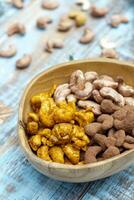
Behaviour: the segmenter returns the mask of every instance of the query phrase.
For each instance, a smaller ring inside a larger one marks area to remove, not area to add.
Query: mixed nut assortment
[[[67,32],[72,29],[72,28],[77,27],[85,26],[88,20],[89,15],[95,18],[101,18],[106,16],[109,12],[109,8],[105,7],[96,7],[98,6],[92,4],[87,0],[76,0],[75,4],[81,7],[81,9],[77,8],[76,8],[68,13],[66,13],[62,16],[60,16],[57,26],[56,30],[62,32]],[[19,22],[14,22],[8,27],[7,32],[7,36],[9,37],[15,35],[13,34],[25,35],[26,33],[26,29],[25,25],[21,22],[17,21]],[[48,38],[48,39],[45,44],[45,47],[41,48],[47,52],[52,53],[55,48],[62,48],[64,47],[64,43],[63,39],[53,37],[53,39]],[[87,27],[84,27],[83,34],[79,40],[80,44],[89,44],[95,38],[95,34],[94,31]],[[108,18],[110,18],[109,23],[111,27],[117,27],[122,23],[128,23],[129,19],[125,16],[121,14],[115,14],[112,16]],[[45,9],[51,12],[60,7],[60,3],[56,0],[42,0],[41,5],[40,5],[42,9]],[[114,48],[109,48],[109,44],[108,41],[106,46],[102,48],[102,51],[100,56],[111,58],[119,58],[115,49],[116,45],[114,45]],[[44,29],[48,28],[49,24],[53,22],[53,20],[48,16],[40,16],[35,23],[38,29]],[[5,49],[1,49],[0,52],[0,57],[8,58],[11,57],[15,56],[17,52],[16,47],[12,44],[9,48],[5,47]],[[21,10],[25,8],[25,2],[22,0],[11,0],[11,4],[15,7]],[[16,61],[16,67],[19,69],[23,69],[27,67],[31,64],[32,59],[32,55],[30,55],[30,59],[29,64],[26,65],[27,61],[27,57],[25,55],[23,58],[23,62],[21,62],[21,68],[17,63],[21,61]],[[24,66],[23,64],[24,61]]]
[[[29,144],[34,153],[40,158],[44,160],[65,164],[80,164],[80,165],[104,160],[120,154],[121,153],[127,150],[134,149],[134,88],[125,83],[123,77],[117,77],[114,80],[111,76],[105,75],[98,75],[98,72],[92,71],[84,72],[80,70],[76,70],[71,75],[68,83],[53,86],[50,90],[32,96],[30,101],[32,112],[28,113],[28,117],[26,127],[26,131]]]

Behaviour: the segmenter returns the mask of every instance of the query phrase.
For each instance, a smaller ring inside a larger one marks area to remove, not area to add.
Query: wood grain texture
[[[19,102],[24,89],[28,82],[38,73],[56,64],[68,61],[70,55],[73,55],[74,59],[90,58],[100,55],[101,51],[99,44],[100,39],[105,36],[109,36],[120,43],[117,48],[120,59],[131,61],[134,60],[134,47],[133,43],[134,39],[134,34],[133,30],[134,24],[134,0],[123,1],[125,0],[98,0],[96,4],[102,6],[106,5],[110,8],[110,12],[106,18],[107,20],[112,14],[120,12],[129,17],[131,23],[122,25],[116,29],[114,29],[109,26],[104,18],[100,19],[94,19],[89,16],[87,26],[93,29],[96,34],[95,40],[90,45],[80,45],[78,41],[83,31],[83,27],[76,30],[74,29],[63,35],[65,43],[65,48],[61,50],[57,50],[51,55],[47,54],[42,51],[44,44],[41,39],[48,36],[48,31],[53,36],[58,19],[60,15],[75,7],[73,4],[75,0],[60,0],[61,4],[61,7],[53,12],[44,11],[39,8],[41,0],[25,0],[27,9],[25,11],[17,10],[4,0],[0,0],[0,5],[2,16],[0,13],[0,46],[7,45],[14,42],[17,46],[19,52],[16,56],[10,59],[0,59],[0,101],[4,102],[4,104],[12,108],[14,112],[0,127],[0,200],[50,200],[72,200],[76,199],[93,200],[133,200],[134,194],[134,164],[122,172],[109,178],[89,183],[81,184],[61,183],[63,182],[54,181],[40,174],[28,163],[20,149],[17,138],[17,130],[16,132],[18,107]],[[8,39],[5,33],[7,25],[20,17],[19,19],[27,23],[27,27],[28,32],[24,37],[14,36]],[[45,14],[53,15],[54,23],[45,31],[37,31],[35,27],[35,18]],[[33,63],[28,69],[21,71],[15,69],[15,61],[24,54],[22,53],[32,52],[33,56]],[[6,188],[15,188],[11,192]],[[97,1],[91,0],[94,4]]]

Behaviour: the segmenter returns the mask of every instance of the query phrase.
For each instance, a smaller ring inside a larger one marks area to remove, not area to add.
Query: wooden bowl
[[[134,87],[134,68],[132,64],[124,62],[116,61],[117,60],[104,59],[100,59],[94,59],[88,60],[74,61],[63,64],[58,65],[47,70],[36,76],[28,85],[22,97],[20,105],[19,114],[19,121],[26,122],[27,118],[27,114],[30,110],[30,106],[29,102],[32,95],[36,94],[45,90],[48,90],[54,83],[58,84],[68,82],[70,74],[77,69],[80,69],[86,72],[91,70],[99,73],[100,74],[105,74],[110,75],[115,78],[118,75],[124,76],[126,82]],[[18,122],[18,132],[20,144],[26,156],[29,161],[38,171],[47,176],[59,180],[69,182],[86,182],[95,180],[107,177],[120,171],[124,169],[130,165],[134,160],[134,150],[130,150],[112,158],[108,159],[104,161],[100,161],[96,163],[81,165],[83,166],[77,165],[67,165],[51,162],[45,161],[37,157],[31,150],[29,146],[25,132],[22,126]]]

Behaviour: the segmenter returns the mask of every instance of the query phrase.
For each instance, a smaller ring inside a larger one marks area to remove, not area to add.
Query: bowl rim
[[[58,64],[51,67],[39,73],[31,79],[25,88],[22,94],[21,99],[19,105],[19,109],[17,133],[18,133],[19,141],[21,147],[28,160],[35,160],[36,162],[48,167],[48,168],[65,169],[73,169],[71,170],[80,169],[78,170],[83,169],[92,168],[108,164],[121,158],[128,155],[129,154],[134,153],[134,149],[130,150],[126,150],[126,151],[118,155],[108,159],[101,161],[93,163],[86,164],[80,165],[74,165],[64,164],[48,161],[46,161],[38,157],[34,154],[30,148],[25,148],[25,143],[29,143],[22,137],[22,131],[24,137],[24,133],[26,138],[25,130],[20,123],[20,121],[22,121],[23,116],[22,116],[25,99],[25,97],[27,94],[32,85],[41,77],[46,73],[50,72],[54,69],[61,68],[63,68],[71,64],[76,64],[94,62],[104,62],[117,64],[125,66],[132,68],[134,68],[134,64],[129,62],[116,60],[117,59],[99,58],[93,58],[91,59],[87,59],[75,60],[63,63]]]

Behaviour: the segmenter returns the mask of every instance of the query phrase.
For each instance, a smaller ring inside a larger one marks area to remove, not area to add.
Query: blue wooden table
[[[120,59],[131,61],[134,60],[134,0],[108,0],[90,1],[98,3],[96,5],[109,6],[110,12],[106,18],[99,19],[95,19],[89,16],[87,26],[93,29],[96,34],[96,37],[94,41],[88,45],[81,45],[78,41],[83,32],[83,27],[77,29],[73,29],[66,33],[60,33],[56,31],[59,16],[75,8],[73,0],[60,0],[61,5],[56,11],[45,11],[40,8],[41,0],[25,0],[25,9],[21,10],[18,10],[12,7],[9,0],[0,0],[0,49],[12,43],[17,46],[18,52],[15,57],[8,59],[0,58],[0,200],[75,200],[79,199],[88,200],[134,200],[134,164],[127,169],[111,177],[101,180],[88,183],[76,184],[59,182],[48,178],[37,172],[29,163],[23,154],[18,143],[17,130],[17,122],[19,102],[24,89],[29,81],[38,73],[58,63],[65,62],[72,58],[77,59],[95,57],[100,55],[101,51],[99,44],[100,38],[107,36],[111,38],[118,43],[117,50]],[[44,42],[46,38],[61,37],[64,39],[65,47],[61,50],[56,50],[51,54],[43,52]],[[20,36],[7,37],[6,32],[7,28],[12,22],[18,20],[25,23],[27,31],[26,35],[22,37]],[[127,24],[123,24],[115,29],[110,27],[107,23],[109,17],[115,13],[124,13],[131,21]],[[25,53],[32,53],[33,60],[31,66],[24,70],[17,70],[15,67],[15,61]],[[35,23],[37,18],[43,14],[52,16],[54,22],[44,31],[37,30]]]

